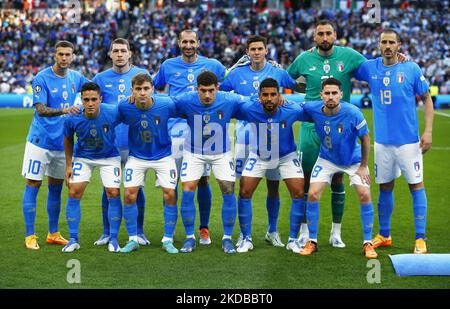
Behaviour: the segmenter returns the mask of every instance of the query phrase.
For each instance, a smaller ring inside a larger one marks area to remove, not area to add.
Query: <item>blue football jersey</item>
[[[288,74],[286,70],[276,67],[268,63],[266,63],[263,69],[258,71],[253,71],[249,65],[237,67],[230,71],[221,84],[220,89],[224,91],[235,91],[235,93],[247,96],[250,96],[258,93],[260,84],[265,78],[272,78],[276,80],[282,88],[293,88],[296,84],[295,80]]]
[[[190,92],[173,98],[180,117],[186,118],[190,131],[190,137],[186,138],[184,149],[196,154],[212,155],[221,154],[230,151],[230,141],[228,135],[228,125],[230,120],[239,109],[239,105],[248,102],[248,97],[226,92],[218,91],[214,102],[208,106],[201,103],[197,92]]]
[[[64,135],[67,137],[73,137],[75,133],[77,137],[75,144],[73,156],[75,157],[91,159],[100,159],[119,156],[119,153],[114,143],[115,137],[115,127],[119,122],[118,106],[115,106],[101,103],[99,115],[94,119],[86,118],[83,113],[73,117],[66,117],[64,127]]]
[[[255,142],[251,144],[257,146],[256,153],[264,159],[274,158],[272,154],[276,154],[280,158],[292,152],[296,152],[296,146],[292,127],[295,121],[310,121],[310,118],[299,104],[289,102],[282,106],[279,106],[276,112],[272,115],[267,114],[264,110],[257,96],[256,95],[251,98],[251,101],[240,106],[235,115],[237,119],[248,121],[249,125],[253,126],[255,133]]]
[[[332,116],[328,116],[323,113],[322,108],[324,105],[323,101],[309,101],[301,104],[304,110],[314,122],[316,131],[321,141],[319,156],[337,165],[348,166],[361,162],[361,146],[358,142],[358,138],[370,133],[365,119],[361,111],[355,106],[347,102],[341,101],[341,108],[339,112]]]
[[[48,107],[57,109],[66,108],[74,104],[77,95],[84,83],[89,81],[79,73],[69,69],[65,77],[59,77],[53,71],[51,66],[39,72],[33,80],[32,84],[33,90],[33,104],[41,103]],[[65,115],[50,117],[40,117],[35,110],[27,138],[28,141],[35,145],[48,150],[63,151],[64,149],[63,137],[64,121]]]
[[[226,73],[226,68],[217,60],[198,55],[198,57],[196,61],[192,63],[186,63],[181,56],[169,59],[163,62],[154,78],[154,84],[156,88],[161,88],[169,84],[169,89],[168,94],[172,97],[188,92],[194,92],[197,86],[197,78],[200,73],[207,70],[215,73],[219,81],[223,79]],[[173,137],[178,137],[183,135],[183,130],[186,129],[186,121],[179,119],[171,119],[169,122],[169,131]],[[172,128],[177,124],[179,124],[173,131]]]
[[[150,75],[148,71],[134,66],[132,66],[126,73],[120,74],[116,72],[111,68],[97,74],[92,80],[99,85],[101,89],[102,102],[108,104],[118,105],[120,101],[130,96],[132,93],[131,87],[132,87],[131,81],[134,76],[140,73],[145,73]],[[128,149],[128,126],[124,124],[119,124],[116,128],[116,146],[121,149]]]
[[[234,90],[235,93],[247,96],[258,95],[260,83],[267,78],[272,78],[276,80],[281,87],[289,88],[293,88],[297,82],[283,69],[276,67],[267,62],[262,70],[256,71],[251,69],[250,65],[241,66],[237,67],[230,71],[221,84],[219,89],[226,91],[230,91]],[[243,129],[247,122],[238,121],[236,128],[236,143],[241,144],[249,144],[251,137],[253,140],[253,132]]]
[[[416,108],[416,94],[421,96],[429,90],[429,85],[417,64],[413,62],[404,62],[389,66],[384,65],[381,57],[376,59],[367,61],[361,65],[355,74],[355,78],[368,82],[371,89],[373,108],[375,142],[383,144],[401,145],[419,142],[418,119]]]
[[[168,96],[153,96],[154,104],[146,111],[139,109],[133,104],[129,104],[127,100],[122,101],[119,105],[119,112],[121,121],[129,126],[129,155],[138,158],[146,160],[157,160],[171,155],[171,139],[167,127],[168,119],[177,116],[175,104]]]

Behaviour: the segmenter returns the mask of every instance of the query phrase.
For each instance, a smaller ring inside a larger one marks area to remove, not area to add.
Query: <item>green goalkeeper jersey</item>
[[[323,80],[333,77],[339,80],[342,84],[343,100],[350,103],[351,84],[351,80],[353,73],[366,59],[363,55],[351,48],[347,47],[334,46],[332,55],[328,56],[321,56],[316,47],[312,52],[306,51],[299,55],[291,65],[287,69],[288,73],[295,79],[301,76],[306,77],[306,94],[305,101],[321,100],[320,95]]]

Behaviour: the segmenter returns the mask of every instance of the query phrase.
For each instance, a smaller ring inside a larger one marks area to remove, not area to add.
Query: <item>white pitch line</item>
[[[435,110],[434,113],[438,115],[444,116],[445,117],[449,117],[450,119],[450,114],[445,113],[441,112]]]

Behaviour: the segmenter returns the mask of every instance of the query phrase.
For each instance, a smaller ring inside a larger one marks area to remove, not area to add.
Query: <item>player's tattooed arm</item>
[[[77,106],[71,106],[67,108],[58,108],[60,109],[55,108],[51,108],[41,103],[36,103],[35,106],[37,112],[40,117],[50,117],[63,115],[68,114],[69,116],[76,115],[80,112],[80,108]]]
[[[222,192],[222,194],[227,195],[234,193],[234,184],[236,183],[228,181],[220,180],[217,179],[220,188]]]
[[[420,144],[421,150],[422,148],[422,153],[425,153],[431,148],[432,144],[432,128],[433,124],[434,112],[433,102],[430,94],[427,90],[422,96],[422,99],[424,103],[425,123],[425,127],[424,132],[421,137]]]

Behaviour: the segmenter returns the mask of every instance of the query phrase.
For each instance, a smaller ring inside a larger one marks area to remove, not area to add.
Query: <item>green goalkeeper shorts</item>
[[[320,141],[319,137],[316,132],[315,128],[314,123],[302,122],[300,129],[299,138],[299,156],[301,159],[302,164],[303,172],[311,174],[315,163],[318,157],[320,148]]]

